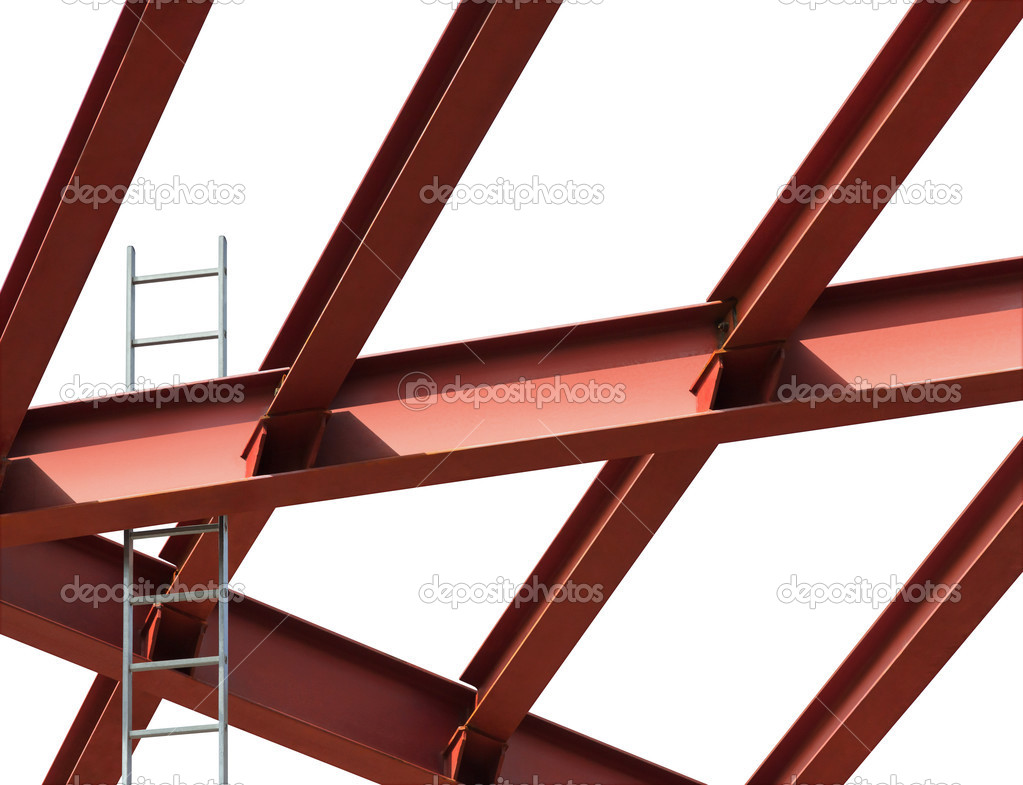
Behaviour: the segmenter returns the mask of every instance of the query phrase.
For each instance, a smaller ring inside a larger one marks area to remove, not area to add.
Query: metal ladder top
[[[135,348],[211,340],[218,340],[218,374],[221,378],[227,375],[227,240],[221,235],[218,239],[218,267],[140,276],[135,275],[135,250],[132,245],[127,248],[126,364],[125,381],[129,391],[135,388]],[[209,331],[152,337],[139,339],[135,333],[135,286],[142,285],[205,278],[218,277],[218,329]]]

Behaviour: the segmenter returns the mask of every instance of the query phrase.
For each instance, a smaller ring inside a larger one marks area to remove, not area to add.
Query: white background
[[[601,184],[607,196],[602,205],[466,206],[444,212],[368,344],[376,352],[702,302],[904,13],[905,3],[807,6],[760,0],[713,3],[607,0],[563,7],[462,180]],[[742,785],[878,614],[869,604],[809,607],[778,602],[775,590],[793,575],[806,582],[906,579],[1018,440],[1021,406],[1017,404],[721,446],[535,706],[538,714],[712,785]],[[242,185],[243,205],[122,206],[34,402],[55,402],[68,381],[120,382],[123,374],[124,246],[137,247],[139,274],[214,265],[218,233],[230,240],[230,372],[256,369],[451,14],[450,7],[413,0],[273,2],[248,0],[213,8],[139,170],[149,181]],[[279,510],[236,577],[251,596],[456,680],[502,611],[499,605],[448,607],[421,603],[418,588],[435,574],[450,582],[523,580],[600,467],[589,465]],[[1017,31],[906,181],[961,185],[959,205],[893,205],[884,211],[835,280],[851,280],[1014,256],[1020,253],[1023,32]],[[1021,781],[1023,589],[1018,582],[856,773],[868,783],[999,785]],[[121,7],[36,0],[5,4],[1,33],[0,272],[6,273]],[[0,783],[40,783],[94,675],[2,637]],[[232,731],[231,780],[248,785],[288,782],[349,783],[359,779],[242,732]],[[140,302],[140,335],[212,328],[215,286],[210,281],[169,285]],[[137,772],[156,782],[206,782],[214,773],[214,738],[145,741],[136,756]],[[209,378],[216,367],[212,344],[139,352],[138,371],[155,382]],[[188,710],[164,703],[155,725],[194,722]]]

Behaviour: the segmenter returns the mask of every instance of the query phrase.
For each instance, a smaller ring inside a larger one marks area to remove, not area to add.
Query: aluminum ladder
[[[123,607],[122,699],[122,785],[132,785],[132,743],[139,739],[206,733],[218,733],[218,784],[228,785],[228,603],[230,599],[228,588],[228,517],[222,514],[216,523],[124,531],[123,570],[124,596]],[[218,655],[212,656],[134,663],[134,609],[139,606],[151,606],[169,603],[207,601],[211,599],[207,591],[134,596],[134,541],[142,539],[212,533],[218,533],[218,586],[216,595],[218,618]],[[227,314],[226,310],[227,252],[226,237],[218,238],[218,264],[216,268],[142,276],[135,275],[135,249],[129,245],[127,253],[126,380],[129,392],[135,388],[135,348],[216,339],[218,343],[218,369],[220,378],[227,375]],[[218,665],[218,718],[216,723],[161,729],[132,729],[133,706],[132,691],[132,674],[143,671],[182,669]],[[135,285],[202,278],[218,277],[218,327],[215,331],[137,339],[135,333]]]

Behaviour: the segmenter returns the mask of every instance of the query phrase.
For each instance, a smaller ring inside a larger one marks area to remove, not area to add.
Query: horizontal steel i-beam
[[[248,598],[233,598],[231,609],[232,670],[230,684],[231,725],[380,783],[452,783],[444,768],[444,750],[451,733],[473,706],[475,692],[464,685],[444,679]],[[99,537],[45,543],[0,551],[0,628],[3,634],[115,679],[121,674],[121,604],[115,599],[93,603],[90,598],[76,600],[68,586],[113,586],[120,582],[122,549],[116,544]],[[502,775],[511,782],[547,782],[638,783],[642,785],[698,785],[695,781],[530,715],[511,739]],[[136,674],[136,687],[210,716],[217,716],[217,667],[209,666],[186,673],[164,670]],[[171,579],[170,565],[137,552],[135,578],[159,584]],[[205,635],[196,654],[211,657],[217,650],[216,635]]]
[[[273,372],[162,391],[178,399],[161,405],[146,400],[71,403],[33,409],[14,451],[0,495],[0,544],[7,546],[181,520],[193,520],[226,509],[245,511],[595,461],[1019,400],[1023,378],[1021,260],[1017,259],[830,287],[787,348],[779,390],[788,400],[717,411],[703,411],[689,387],[716,348],[715,321],[723,306],[714,304],[453,345],[361,359],[338,396],[311,469],[249,478],[241,452],[281,376]],[[410,371],[438,386],[437,395],[425,403],[407,390]],[[515,404],[483,398],[515,384],[534,400]],[[614,395],[614,401],[575,401],[564,390],[591,388]],[[812,388],[844,394],[824,402],[805,395]],[[862,390],[864,379],[876,387],[877,395]],[[539,395],[560,397],[538,406]]]

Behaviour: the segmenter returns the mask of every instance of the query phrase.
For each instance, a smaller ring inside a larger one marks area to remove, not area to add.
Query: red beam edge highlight
[[[805,785],[822,782],[844,782],[850,777],[1023,572],[1023,441],[1019,443],[909,580],[906,587],[933,585],[957,588],[942,601],[912,602],[903,595],[894,599],[752,777],[748,785]]]

